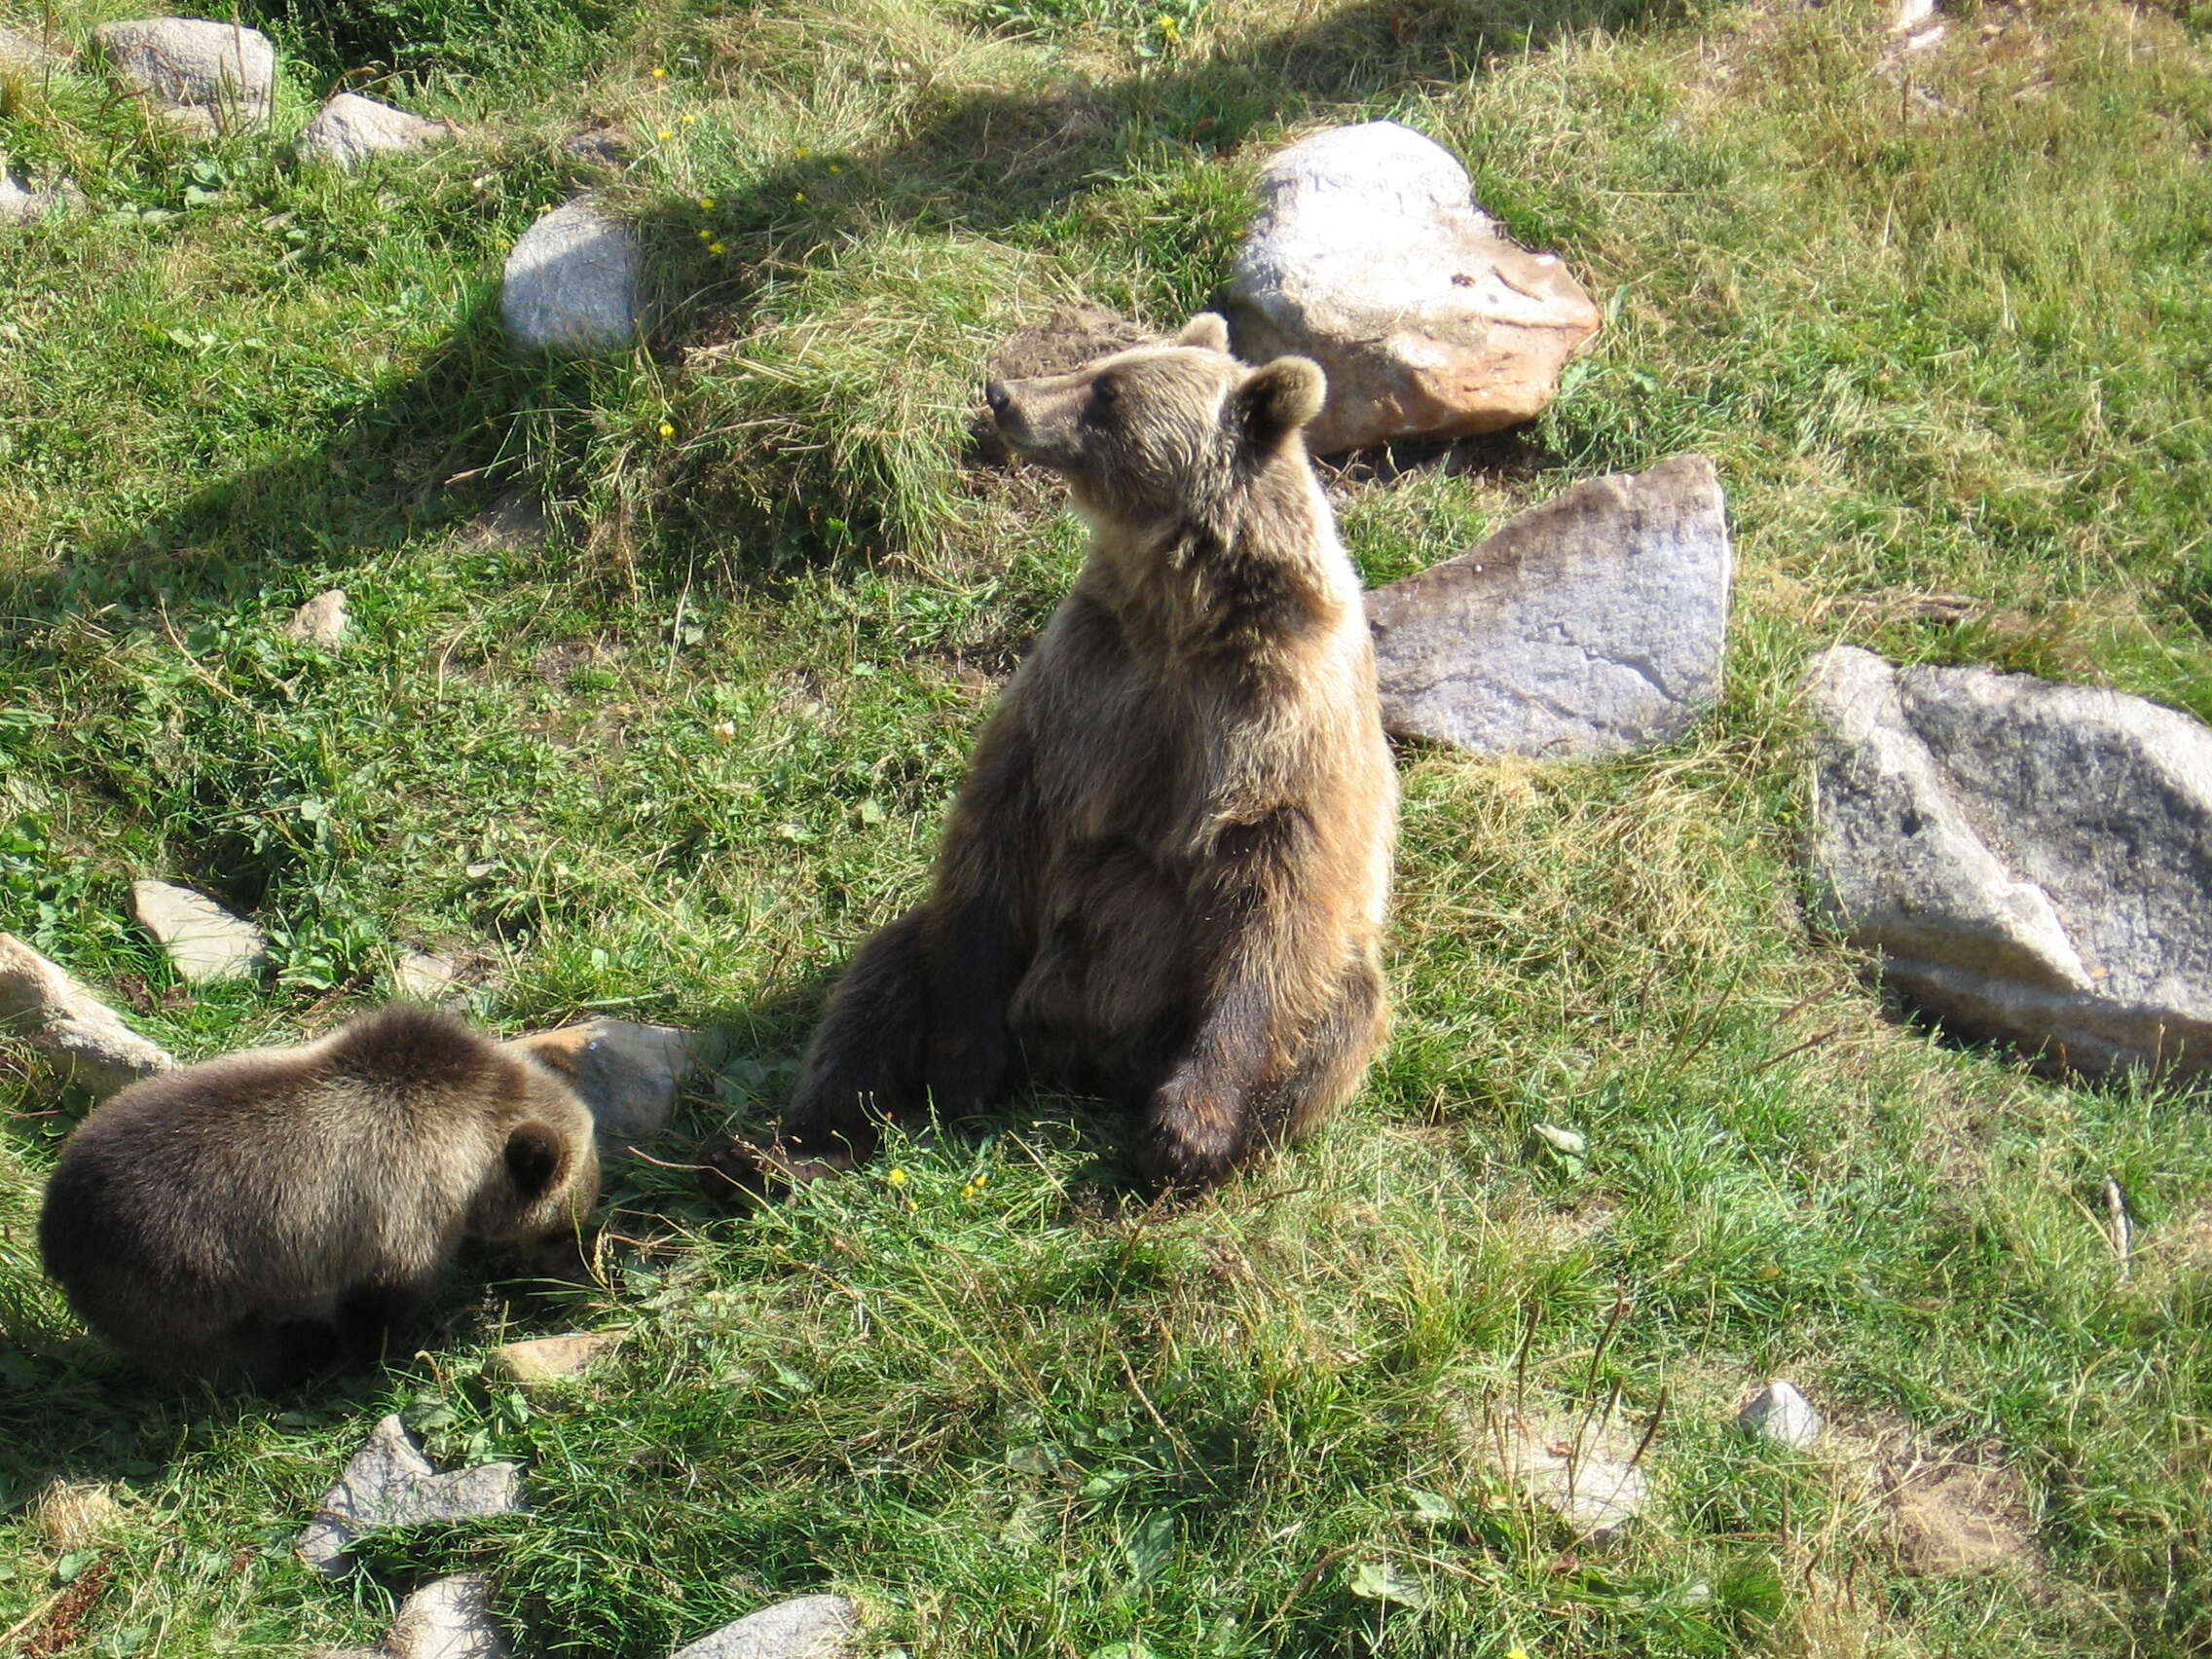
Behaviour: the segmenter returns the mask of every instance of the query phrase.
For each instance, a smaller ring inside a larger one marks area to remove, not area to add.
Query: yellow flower
[[[664,79],[668,77],[669,72],[666,67],[655,65],[650,72],[653,79]]]
[[[1530,1659],[1530,1656],[1525,1648],[1515,1646],[1507,1650],[1505,1659]]]
[[[812,152],[807,148],[802,146],[796,149],[795,156],[799,159],[805,159],[809,157]]]
[[[986,1185],[989,1177],[986,1173],[975,1175],[972,1184],[977,1190]]]
[[[712,255],[720,256],[726,251],[724,243],[719,240],[709,242],[708,250]]]
[[[717,206],[716,199],[711,196],[702,196],[696,199],[698,206],[703,210],[712,210]]]
[[[680,118],[681,124],[685,125],[694,124],[698,118],[695,112],[685,112]]]
[[[803,203],[806,199],[804,192],[794,193],[792,199],[794,203]]]
[[[962,1187],[959,1192],[959,1197],[963,1198],[972,1198],[975,1194],[976,1188],[970,1184]]]
[[[903,1185],[907,1179],[906,1171],[902,1167],[893,1167],[887,1174],[886,1180],[894,1187]]]
[[[711,240],[713,235],[711,231],[706,229],[701,229],[696,234],[699,240],[706,241]]]
[[[840,164],[832,163],[829,165],[828,171],[832,174],[836,174],[841,173],[842,167]]]
[[[656,137],[661,140],[667,140],[672,138],[674,134],[671,129],[663,127],[656,129]]]
[[[675,425],[665,421],[659,424],[658,431],[660,436],[665,439],[674,438],[676,431]]]

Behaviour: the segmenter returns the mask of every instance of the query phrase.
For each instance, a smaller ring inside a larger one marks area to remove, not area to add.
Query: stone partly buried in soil
[[[359,1537],[372,1530],[507,1514],[525,1511],[522,1466],[498,1461],[440,1474],[394,1414],[380,1420],[369,1438],[320,1502],[316,1519],[301,1533],[296,1547],[302,1559],[320,1572],[333,1576],[345,1571],[344,1552]]]
[[[0,932],[0,1034],[19,1036],[51,1057],[73,1083],[94,1094],[107,1095],[144,1077],[173,1068],[176,1062],[165,1050],[128,1028],[116,1014],[71,976],[13,936]]]
[[[1604,1435],[1584,1432],[1580,1424],[1564,1422],[1541,1426],[1515,1426],[1506,1434],[1501,1456],[1508,1475],[1530,1499],[1560,1516],[1583,1540],[1594,1543],[1611,1542],[1640,1515],[1648,1497],[1648,1481],[1628,1448]]]
[[[193,890],[159,881],[141,880],[131,883],[132,913],[161,943],[181,975],[193,984],[216,983],[252,976],[267,958],[267,940],[261,930]]]
[[[445,123],[429,120],[350,92],[332,96],[297,137],[296,150],[303,160],[324,161],[343,168],[354,168],[377,154],[415,152],[452,137],[452,129]]]
[[[1801,1450],[1818,1441],[1824,1426],[1818,1412],[1798,1389],[1786,1381],[1774,1379],[1739,1412],[1736,1422],[1741,1431]]]
[[[493,1372],[522,1385],[578,1379],[624,1341],[627,1331],[571,1334],[512,1343],[497,1348],[490,1357]]]
[[[1367,594],[1384,721],[1394,735],[1449,743],[1479,754],[1567,757],[1626,753],[1677,738],[1718,694],[1732,581],[1732,556],[1722,492],[1711,461],[1682,455],[1644,471],[1591,479],[1518,516],[1473,551]]]
[[[672,1659],[830,1659],[850,1650],[864,1628],[857,1605],[845,1597],[825,1594],[797,1598],[754,1613],[682,1648]]]
[[[92,34],[120,85],[139,97],[150,111],[179,126],[207,135],[262,126],[273,111],[276,67],[276,53],[269,39],[257,30],[230,22],[171,18],[156,18],[107,23]]]
[[[1854,943],[1878,952],[1885,981],[1960,1033],[2009,1040],[2056,1065],[2093,1074],[2127,1065],[2212,1069],[2212,729],[2182,713],[2115,691],[1972,668],[1896,667],[1863,650],[1837,646],[1816,658],[1805,684],[1819,729],[1812,863],[1816,909]]]
[[[336,650],[343,647],[350,627],[350,616],[348,596],[344,589],[332,589],[316,595],[296,608],[282,626],[285,637],[298,642],[313,644],[325,649]]]
[[[1239,356],[1256,364],[1286,352],[1314,358],[1328,375],[1326,407],[1306,432],[1309,449],[1320,456],[1411,438],[1447,438],[1493,431],[1532,418],[1552,401],[1565,360],[1599,331],[1601,313],[1558,259],[1516,247],[1471,200],[1469,177],[1455,157],[1427,138],[1393,122],[1376,122],[1329,130],[1293,144],[1268,161],[1259,177],[1260,207],[1235,261],[1222,300]]]
[[[539,218],[519,238],[504,266],[500,313],[508,334],[522,349],[570,356],[604,355],[630,348],[642,331],[644,270],[642,253],[630,229],[597,199],[587,194]]]
[[[570,1079],[592,1112],[602,1141],[615,1143],[648,1139],[669,1127],[680,1087],[698,1064],[697,1038],[674,1028],[601,1018],[513,1040],[513,1046]]]

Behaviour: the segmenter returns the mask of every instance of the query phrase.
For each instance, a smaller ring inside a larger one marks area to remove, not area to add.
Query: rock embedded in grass
[[[828,1659],[850,1650],[862,1633],[863,1624],[857,1604],[843,1596],[821,1594],[797,1598],[756,1612],[680,1649],[671,1659]]]
[[[297,608],[282,626],[286,638],[335,650],[344,645],[350,624],[348,596],[344,589],[333,589],[316,595]]]
[[[602,1140],[615,1143],[652,1138],[669,1127],[680,1087],[698,1065],[697,1039],[691,1034],[666,1026],[599,1018],[513,1040],[513,1045],[570,1079],[592,1112]]]
[[[153,113],[184,129],[209,135],[250,129],[266,123],[274,107],[276,62],[274,45],[260,31],[231,22],[173,18],[152,18],[107,23],[92,33],[117,81]]]
[[[165,1050],[129,1029],[102,1001],[68,973],[13,936],[0,932],[0,1033],[21,1037],[54,1060],[74,1084],[96,1095],[109,1094],[144,1077],[173,1068],[176,1062]]]
[[[417,151],[451,138],[453,130],[446,123],[430,120],[352,92],[339,92],[330,98],[298,135],[295,148],[302,160],[326,162],[343,168],[354,168],[375,155]]]
[[[491,1610],[492,1584],[488,1577],[475,1573],[459,1573],[432,1580],[411,1593],[400,1605],[382,1649],[393,1659],[504,1659],[513,1649]]]
[[[1586,292],[1554,255],[1528,252],[1512,243],[1473,201],[1465,168],[1441,145],[1394,122],[1374,122],[1332,129],[1293,144],[1272,158],[1260,171],[1260,208],[1237,253],[1223,301],[1238,354],[1255,364],[1284,353],[1312,357],[1329,377],[1327,404],[1306,432],[1309,450],[1323,456],[1404,439],[1455,437],[1493,431],[1533,418],[1552,401],[1566,359],[1597,333],[1602,316]]]
[[[1957,1033],[2011,1041],[2055,1067],[2092,1074],[2127,1067],[2212,1069],[2212,729],[2184,714],[2121,692],[1973,668],[1896,667],[1864,650],[1839,645],[1815,658],[1805,687],[1817,727],[1815,834],[1809,844],[1817,911],[1856,945],[1878,953],[1884,981]]]
[[[131,898],[134,917],[155,937],[184,978],[194,984],[217,983],[251,977],[267,959],[267,940],[261,930],[196,891],[166,882],[141,880],[131,883]]]
[[[1619,1536],[1641,1512],[1649,1496],[1647,1477],[1628,1450],[1606,1436],[1588,1433],[1580,1422],[1563,1422],[1545,1426],[1524,1426],[1507,1436],[1503,1451],[1507,1473],[1530,1500],[1560,1517],[1587,1543],[1607,1543]]]
[[[523,1470],[517,1463],[496,1462],[440,1474],[395,1414],[383,1418],[318,1505],[316,1519],[300,1534],[296,1549],[304,1561],[327,1576],[345,1571],[344,1552],[360,1536],[373,1530],[524,1512]]]
[[[1802,1450],[1818,1441],[1824,1425],[1820,1415],[1800,1391],[1785,1380],[1774,1379],[1739,1412],[1735,1422],[1743,1432]]]
[[[642,254],[632,231],[596,198],[587,194],[542,216],[519,238],[504,266],[500,313],[509,336],[523,350],[568,356],[603,355],[622,350],[637,343],[644,317],[644,272]]]
[[[71,52],[65,42],[0,24],[0,72],[34,74],[66,64]]]
[[[1448,743],[1480,754],[1567,758],[1627,753],[1677,738],[1718,694],[1732,580],[1732,555],[1721,486],[1709,459],[1683,455],[1644,471],[1592,479],[1518,516],[1473,551],[1367,594],[1385,725],[1395,735]]]
[[[504,1379],[522,1384],[568,1381],[581,1377],[624,1341],[626,1330],[564,1335],[506,1344],[494,1350],[490,1358],[491,1370]]]

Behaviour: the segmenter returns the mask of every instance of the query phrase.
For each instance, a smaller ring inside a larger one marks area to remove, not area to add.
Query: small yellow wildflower
[[[664,127],[656,129],[656,137],[661,140],[673,139],[674,133],[671,129]]]
[[[714,240],[709,243],[708,250],[712,255],[720,256],[726,251],[725,244],[719,240]]]
[[[694,124],[698,118],[695,112],[685,112],[680,118],[680,123],[683,125]]]
[[[886,1180],[895,1187],[903,1185],[907,1179],[906,1171],[902,1167],[893,1167],[887,1174]]]
[[[667,79],[669,72],[665,66],[655,65],[650,71],[651,77],[657,79]]]
[[[968,1198],[974,1197],[976,1190],[972,1183],[962,1186],[959,1192],[959,1198]]]
[[[838,174],[843,170],[840,164],[830,163],[828,167],[828,171],[832,174]]]
[[[713,240],[713,233],[709,230],[705,229],[701,229],[696,233],[698,240],[705,241]]]
[[[804,192],[793,193],[792,200],[794,203],[803,203],[806,199]]]
[[[665,439],[674,438],[676,431],[675,425],[665,421],[659,424],[658,431],[660,436]]]
[[[805,159],[809,157],[812,152],[807,148],[802,146],[796,149],[795,156],[799,159]]]
[[[713,210],[717,204],[716,199],[711,196],[702,196],[696,199],[697,204],[702,210]]]
[[[1156,20],[1157,26],[1163,37],[1171,43],[1180,38],[1180,24],[1172,16],[1162,14]]]
[[[988,1183],[988,1173],[980,1173],[973,1177],[972,1186],[978,1190]]]
[[[1507,1650],[1505,1659],[1530,1659],[1525,1648],[1515,1646]]]

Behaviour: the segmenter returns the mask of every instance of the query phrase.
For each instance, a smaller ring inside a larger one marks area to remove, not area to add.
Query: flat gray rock
[[[1819,1438],[1825,1425],[1818,1412],[1795,1385],[1777,1378],[1741,1409],[1735,1422],[1743,1432],[1800,1449],[1813,1445]]]
[[[1530,1500],[1560,1516],[1584,1540],[1595,1543],[1611,1542],[1641,1513],[1650,1493],[1642,1469],[1609,1440],[1576,1441],[1579,1424],[1561,1423],[1538,1429],[1526,1429],[1511,1438],[1505,1449],[1508,1473]]]
[[[131,883],[133,915],[162,945],[184,978],[193,983],[214,983],[251,977],[267,959],[267,940],[261,930],[193,890],[159,881],[141,880]]]
[[[55,1060],[78,1086],[98,1096],[111,1093],[146,1076],[172,1069],[177,1062],[164,1050],[131,1030],[89,989],[56,965],[9,933],[0,933],[0,1032],[22,1037]]]
[[[644,312],[642,254],[630,230],[594,198],[585,195],[541,217],[521,236],[504,265],[500,313],[509,336],[523,349],[570,356],[599,355],[628,349],[640,335]]]
[[[1733,563],[1722,493],[1711,461],[1683,455],[1644,471],[1591,479],[1520,515],[1472,552],[1367,594],[1384,721],[1392,734],[1447,743],[1480,754],[1562,757],[1603,756],[1639,750],[1678,737],[1718,693]]]
[[[281,629],[287,638],[334,650],[343,647],[350,623],[348,596],[344,589],[335,589],[316,595],[296,608]]]
[[[274,108],[276,63],[274,46],[262,32],[231,22],[172,18],[155,18],[107,23],[92,33],[117,81],[156,113],[185,128],[206,133],[231,131],[266,124]]]
[[[512,1647],[491,1611],[492,1583],[484,1574],[461,1573],[434,1580],[412,1592],[402,1603],[383,1648],[393,1659],[506,1659]]]
[[[374,1530],[463,1520],[525,1511],[522,1466],[503,1461],[439,1474],[395,1414],[379,1420],[369,1439],[320,1501],[316,1518],[301,1534],[296,1547],[301,1558],[323,1574],[334,1576],[345,1571],[344,1553],[356,1538]]]
[[[462,990],[459,968],[442,956],[403,947],[395,955],[391,972],[392,989],[400,997],[421,1002],[436,1002]]]
[[[1394,122],[1373,122],[1332,129],[1293,144],[1270,159],[1259,175],[1260,207],[1235,257],[1222,302],[1239,356],[1256,364],[1285,353],[1310,356],[1328,375],[1327,403],[1305,434],[1310,451],[1319,456],[1409,438],[1447,438],[1494,430],[1532,418],[1553,400],[1561,367],[1602,325],[1597,306],[1556,257],[1522,250],[1473,203],[1465,168],[1441,145]]]
[[[672,1659],[830,1659],[850,1649],[864,1630],[858,1605],[845,1597],[824,1594],[797,1598],[757,1611],[682,1648]]]
[[[2212,1065],[2212,728],[2179,712],[2120,692],[1972,668],[1896,667],[1865,651],[1839,645],[1814,659],[1806,691],[1818,726],[1816,830],[1810,850],[1817,910],[1856,944],[1879,952],[1884,979],[1962,1034],[2010,1040],[2055,1065],[2091,1074],[2129,1064],[2200,1070]]]
[[[330,98],[296,138],[296,151],[303,160],[327,162],[342,168],[353,168],[377,154],[415,152],[452,137],[452,130],[445,123],[426,119],[356,93],[341,92]]]
[[[50,67],[64,67],[70,55],[66,43],[44,38],[37,34],[0,24],[0,71],[22,73],[38,73]]]
[[[597,1018],[550,1031],[518,1038],[511,1045],[570,1079],[592,1112],[601,1138],[610,1143],[647,1139],[668,1128],[682,1083],[697,1068],[696,1040],[690,1033],[659,1025]]]

